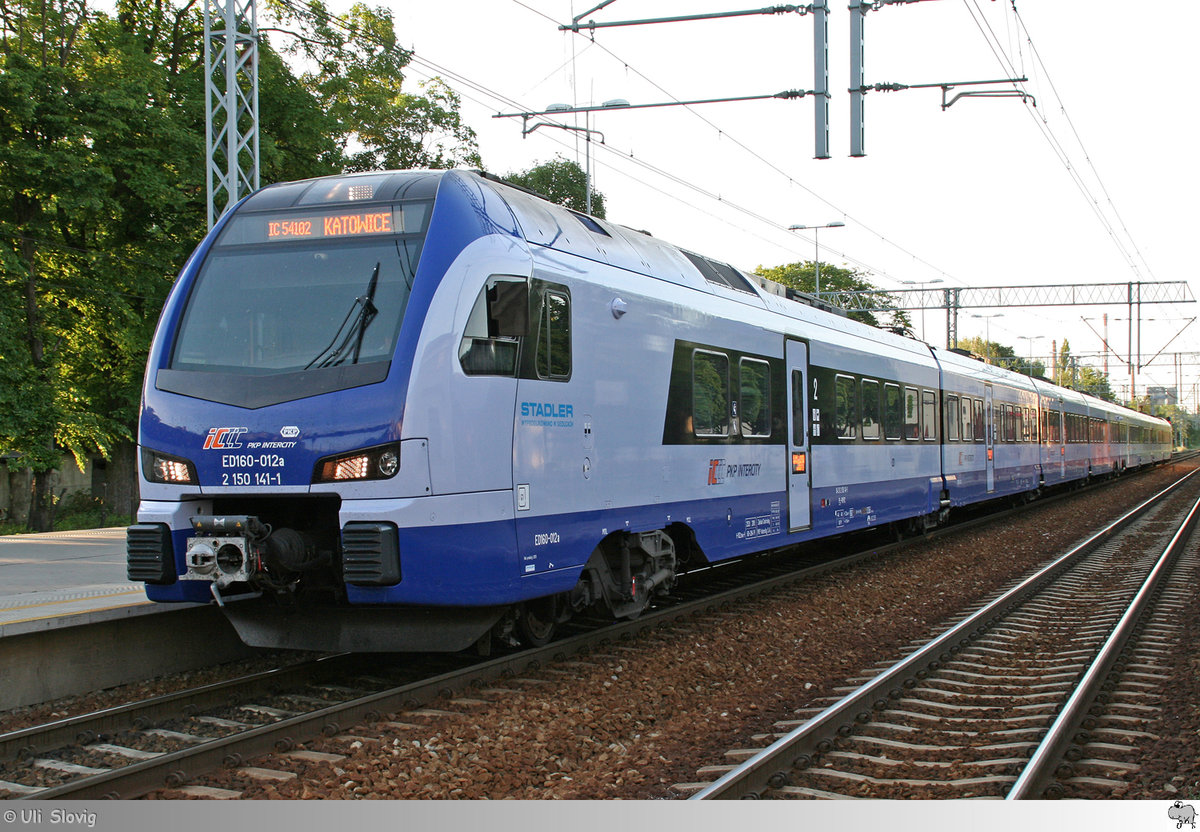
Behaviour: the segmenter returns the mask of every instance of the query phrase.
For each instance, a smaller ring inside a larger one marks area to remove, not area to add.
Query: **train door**
[[[596,454],[591,443],[591,417],[579,397],[580,385],[572,384],[576,341],[572,321],[572,292],[566,284],[543,279],[536,270],[529,289],[528,339],[521,352],[513,437],[513,482],[520,575],[532,575],[573,565],[564,561],[562,542],[570,538],[563,518],[593,497],[588,490],[593,481]]]
[[[806,342],[787,340],[785,350],[787,377],[787,394],[789,405],[788,428],[788,481],[789,531],[803,530],[811,527],[811,477],[809,465],[810,453],[807,400],[808,396],[808,351]],[[814,411],[812,419],[817,423],[818,413]]]
[[[1060,398],[1058,402],[1058,418],[1059,422],[1058,429],[1060,468],[1060,475],[1065,481],[1066,475],[1066,449],[1065,444],[1066,440],[1065,427],[1065,409],[1063,400]]]
[[[984,406],[985,426],[984,432],[986,447],[985,455],[986,461],[986,484],[987,492],[992,493],[995,489],[994,454],[995,430],[995,423],[993,401],[993,388],[991,384],[985,384]]]

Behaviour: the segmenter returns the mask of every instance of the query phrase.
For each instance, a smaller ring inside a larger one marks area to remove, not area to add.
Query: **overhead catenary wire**
[[[1127,265],[1138,279],[1142,280],[1142,270],[1137,263],[1139,259],[1153,280],[1153,274],[1115,205],[1079,134],[1069,116],[1062,98],[1054,84],[1025,24],[1013,2],[1012,9],[1016,22],[1025,34],[1024,41],[1029,45],[1031,58],[1038,67],[1059,104],[1059,109],[1071,130],[1090,170],[1108,205],[1133,249],[1132,254],[1101,206],[1101,202],[1079,171],[1084,166],[1075,164],[1070,153],[1055,133],[1046,116],[1038,114],[1033,107],[1027,104],[1026,109],[1036,126],[1103,227]],[[1016,68],[977,0],[963,0],[964,5],[1000,66],[1007,72],[1016,73]],[[1049,109],[1043,104],[1043,113]]]

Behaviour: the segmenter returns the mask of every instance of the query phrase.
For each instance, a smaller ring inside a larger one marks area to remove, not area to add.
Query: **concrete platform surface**
[[[243,644],[215,604],[153,604],[146,599],[143,584],[127,580],[124,527],[107,529],[0,537],[0,670],[0,712],[148,678],[244,658],[263,652]]]

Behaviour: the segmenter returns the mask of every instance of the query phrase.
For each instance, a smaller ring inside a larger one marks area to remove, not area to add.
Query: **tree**
[[[30,0],[0,7],[0,21],[6,34],[0,43],[0,223],[3,307],[21,309],[14,319],[2,373],[6,383],[0,397],[0,443],[34,473],[30,526],[46,529],[52,509],[49,471],[59,464],[64,446],[81,458],[89,449],[109,447],[129,434],[120,417],[88,401],[86,374],[100,372],[77,352],[81,341],[103,340],[121,331],[128,305],[118,285],[112,286],[111,259],[94,257],[98,249],[110,240],[121,207],[116,189],[119,161],[105,155],[117,144],[104,139],[124,130],[128,152],[136,153],[142,137],[129,127],[146,112],[146,89],[113,70],[124,62],[110,53],[97,51],[88,37],[88,20],[83,2],[51,3]]]
[[[344,15],[332,15],[322,0],[310,0],[302,9],[292,3],[275,0],[268,7],[283,25],[297,28],[275,30],[291,36],[284,53],[300,58],[302,66],[311,67],[297,76],[300,83],[315,97],[338,127],[333,132],[345,157],[342,167],[348,171],[417,168],[481,167],[474,131],[460,120],[460,97],[437,77],[421,84],[419,93],[405,91],[403,70],[411,60],[411,54],[398,46],[390,10],[357,3]]]
[[[49,476],[68,452],[80,463],[97,452],[109,460],[110,496],[121,514],[137,504],[134,435],[148,343],[173,276],[203,235],[205,207],[203,31],[199,0],[117,0],[114,15],[88,10],[84,0],[8,0],[0,5],[0,450],[34,474],[30,528],[48,529],[53,505]],[[418,95],[401,90],[407,54],[396,48],[389,14],[357,6],[342,18],[333,18],[316,2],[308,15],[297,15],[298,55],[317,59],[315,71],[297,76],[265,39],[260,44],[261,172],[265,183],[384,166],[439,166],[478,162],[473,133],[459,122],[455,95],[434,83]]]
[[[895,309],[890,295],[869,282],[863,273],[821,262],[820,267],[821,290],[823,294],[829,291],[859,291],[872,293],[867,297],[889,309],[891,322],[889,327],[911,335],[913,326],[906,312]],[[816,289],[816,265],[813,260],[786,264],[770,268],[759,266],[755,269],[756,274],[805,293],[813,294]],[[883,326],[872,312],[849,311],[849,317],[875,327]]]
[[[580,213],[587,212],[587,192],[588,184],[586,172],[576,162],[560,157],[522,171],[510,173],[503,177],[506,181],[534,191],[551,201]],[[600,218],[606,218],[604,195],[592,188],[591,215]]]
[[[1030,360],[1017,355],[1014,348],[997,342],[987,341],[983,338],[978,336],[958,340],[958,347],[968,351],[989,363],[997,365],[1021,374],[1037,377],[1045,377],[1045,363],[1039,360]]]

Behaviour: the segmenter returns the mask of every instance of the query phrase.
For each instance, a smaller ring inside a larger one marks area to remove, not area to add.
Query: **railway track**
[[[0,738],[0,787],[13,797],[60,798],[134,797],[166,787],[186,789],[199,775],[223,768],[242,769],[249,760],[266,753],[290,754],[301,744],[320,736],[344,736],[349,727],[364,722],[387,722],[419,710],[438,697],[470,703],[481,689],[500,687],[541,667],[699,611],[709,611],[752,595],[811,578],[905,547],[912,542],[875,547],[830,561],[796,556],[760,559],[755,568],[746,572],[720,567],[691,574],[680,597],[639,620],[575,633],[541,649],[513,652],[485,661],[462,656],[405,659],[403,671],[377,665],[365,668],[360,657],[336,656],[7,734]],[[967,525],[996,520],[996,515]]]
[[[970,614],[894,664],[874,668],[839,699],[802,720],[765,749],[739,752],[744,761],[696,793],[692,799],[748,798],[993,798],[1093,797],[1110,795],[1136,767],[1136,750],[1157,710],[1152,706],[1169,655],[1172,627],[1177,625],[1200,572],[1200,556],[1190,536],[1200,505],[1195,496],[1200,478],[1191,473],[987,605]]]

